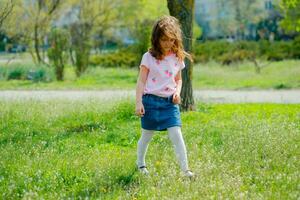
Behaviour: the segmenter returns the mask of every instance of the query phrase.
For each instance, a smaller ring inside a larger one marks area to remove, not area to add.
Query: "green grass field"
[[[65,101],[20,101],[0,101],[0,199],[7,199],[171,199],[298,199],[300,195],[299,187],[300,181],[300,161],[299,157],[300,147],[300,105],[256,104],[197,104],[197,111],[182,113],[183,127],[183,132],[187,147],[190,166],[197,175],[196,181],[185,180],[181,177],[172,147],[166,132],[156,133],[149,147],[147,161],[151,176],[144,177],[135,171],[136,144],[140,134],[140,128],[139,119],[133,115],[134,105],[133,100],[106,103],[92,100],[75,102]]]
[[[255,69],[253,64],[248,62],[232,66],[222,66],[219,64],[214,62],[210,62],[206,64],[198,64],[194,66],[193,85],[194,89],[300,89],[300,61],[290,60],[285,61],[274,62],[264,67],[260,74],[255,73]],[[37,90],[42,89],[51,90],[55,89],[64,90],[86,90],[121,89],[133,89],[135,88],[138,72],[137,68],[133,69],[119,68],[103,68],[99,67],[93,68],[89,68],[87,72],[79,78],[76,78],[73,67],[67,67],[65,75],[65,81],[61,82],[53,81],[48,83],[42,82],[35,83],[31,81],[27,81],[13,80],[7,81],[0,76],[0,90],[15,89],[20,89]],[[14,63],[5,68],[13,68],[16,66],[24,66],[29,67],[34,64],[14,64]]]

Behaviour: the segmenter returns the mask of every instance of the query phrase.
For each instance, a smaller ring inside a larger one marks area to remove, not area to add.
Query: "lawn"
[[[0,101],[0,199],[7,199],[171,199],[298,199],[300,195],[299,189],[300,179],[300,161],[299,157],[300,147],[300,105],[260,104],[197,104],[197,111],[182,113],[183,127],[183,132],[187,147],[190,166],[197,175],[196,180],[190,181],[181,177],[171,144],[167,137],[166,132],[156,133],[149,147],[147,161],[151,176],[146,178],[135,171],[136,144],[140,134],[139,119],[133,115],[134,105],[133,98],[123,102],[102,102],[98,100],[80,101]]]
[[[287,61],[273,62],[263,67],[260,74],[255,73],[255,69],[253,63],[246,62],[238,65],[228,66],[221,66],[219,63],[211,62],[204,64],[197,64],[194,66],[193,85],[194,89],[252,89],[300,89],[300,60],[285,60]],[[49,82],[36,82],[20,80],[14,80],[6,81],[5,75],[1,77],[1,72],[18,67],[30,68],[34,65],[31,63],[14,63],[2,68],[0,62],[0,90],[15,89],[38,90],[42,89],[51,90],[88,90],[119,89],[131,90],[135,88],[138,72],[137,68],[114,68],[92,67],[84,74],[80,78],[76,78],[73,67],[67,67],[65,73],[65,81],[61,82],[53,81]],[[54,81],[54,79],[53,73],[51,76]]]

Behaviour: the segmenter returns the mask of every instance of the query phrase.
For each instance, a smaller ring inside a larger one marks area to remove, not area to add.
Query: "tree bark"
[[[192,49],[193,27],[194,12],[194,8],[195,0],[167,0],[168,6],[169,11],[171,15],[175,17],[180,21],[183,34],[183,42],[184,48],[186,52],[191,53]],[[181,109],[182,111],[186,111],[195,110],[195,109],[192,84],[193,66],[190,61],[186,59],[185,62],[186,67],[182,70],[182,77],[183,83],[181,93],[182,100]]]
[[[37,61],[39,63],[43,62],[42,61],[39,50],[39,39],[38,30],[38,26],[39,25],[35,24],[34,29],[34,47],[36,55]]]

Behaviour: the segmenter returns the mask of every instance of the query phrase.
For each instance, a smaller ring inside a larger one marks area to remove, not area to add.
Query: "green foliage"
[[[230,53],[226,53],[219,57],[218,61],[224,65],[230,65],[230,64],[242,62],[248,60],[252,60],[255,56],[254,52],[253,51],[245,50],[241,49],[243,50],[236,50]]]
[[[193,22],[193,38],[196,38],[197,39],[201,37],[203,32],[202,28],[200,27],[196,21],[195,19]]]
[[[154,20],[147,20],[147,19],[141,22],[137,22],[136,27],[137,27],[136,30],[133,35],[136,40],[136,42],[130,50],[137,56],[137,60],[141,60],[144,53],[148,51],[149,47],[151,47],[151,37],[152,27],[154,23]]]
[[[75,62],[75,70],[77,77],[79,77],[85,72],[88,67],[89,62],[89,58],[92,45],[91,34],[92,29],[94,28],[90,23],[86,22],[78,22],[71,25],[70,32],[72,43],[72,47],[71,47],[75,54],[74,58],[72,57]]]
[[[281,42],[271,43],[269,44],[269,48],[267,53],[266,54],[267,59],[273,61],[279,61],[281,60],[294,58],[292,54],[293,47],[291,42],[283,42],[279,41]]]
[[[47,72],[45,68],[41,68],[43,69],[30,70],[27,74],[27,78],[28,80],[32,80],[34,82],[46,81],[44,82],[50,81],[47,77]]]
[[[282,16],[283,14],[283,19],[281,22],[281,26],[288,31],[295,31],[300,32],[300,0],[282,0],[280,3],[280,8]]]
[[[137,60],[138,56],[136,54],[124,49],[125,50],[122,50],[110,53],[107,53],[99,55],[93,55],[90,57],[90,61],[89,61],[92,66],[112,67],[133,67],[137,65],[138,59]]]
[[[0,81],[6,80],[7,72],[6,68],[2,67],[0,67]]]
[[[53,76],[53,72],[44,66],[40,66],[20,65],[11,65],[13,66],[5,67],[0,67],[0,80],[30,80],[33,82],[47,82],[51,81]]]
[[[207,41],[209,42],[201,43],[195,43],[193,49],[194,54],[195,58],[195,62],[207,62],[212,59],[214,59],[213,60],[218,58],[225,53],[231,50],[232,46],[230,46],[227,42],[223,41]]]
[[[0,41],[0,52],[3,51],[5,51],[5,43],[2,41]]]
[[[232,44],[231,43],[232,47],[226,47],[231,50],[230,51],[222,55],[217,58],[218,61],[224,65],[228,65],[241,62],[248,60],[252,60],[256,58],[257,46],[255,42],[238,41],[238,42]]]
[[[122,10],[122,20],[123,26],[128,28],[129,34],[129,38],[132,38],[134,41],[134,47],[128,50],[136,55],[138,62],[140,62],[143,54],[149,49],[150,45],[150,39],[151,35],[152,27],[155,21],[160,17],[164,15],[168,15],[167,1],[154,0],[149,1],[139,0],[137,1],[125,0],[123,4],[126,4],[126,8]]]
[[[293,58],[300,59],[300,36],[297,37],[293,40],[291,53]]]
[[[18,68],[10,69],[8,73],[7,80],[11,80],[15,79],[18,80],[25,79],[25,70],[23,68],[19,67]]]
[[[273,61],[280,61],[286,59],[297,59],[297,58],[293,56],[292,52],[294,47],[293,48],[292,42],[288,42],[282,41],[271,42],[264,40],[263,40],[259,42],[259,48],[258,55],[262,58]]]
[[[253,60],[254,58],[271,60],[272,61],[280,61],[286,59],[299,59],[298,55],[299,43],[297,39],[294,41],[277,41],[271,42],[264,40],[260,40],[259,42],[247,41],[240,41],[231,43],[224,41],[210,41],[202,43],[196,43],[194,46],[194,50],[195,62],[207,62],[210,60],[215,60],[221,63],[225,64],[229,64],[241,61],[248,60]]]

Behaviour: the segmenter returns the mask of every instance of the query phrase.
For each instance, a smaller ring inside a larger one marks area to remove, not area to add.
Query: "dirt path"
[[[290,104],[288,103],[296,104],[300,103],[300,90],[286,90],[246,91],[215,90],[197,90],[193,92],[196,101],[204,102],[223,103],[281,103]],[[114,90],[92,91],[75,91],[71,90],[65,91],[60,90],[54,91],[25,91],[7,90],[5,91],[0,91],[0,100],[28,100],[32,99],[37,100],[63,99],[72,100],[86,100],[90,99],[113,100],[118,100],[124,98],[130,98],[134,99],[135,94],[135,90]]]

